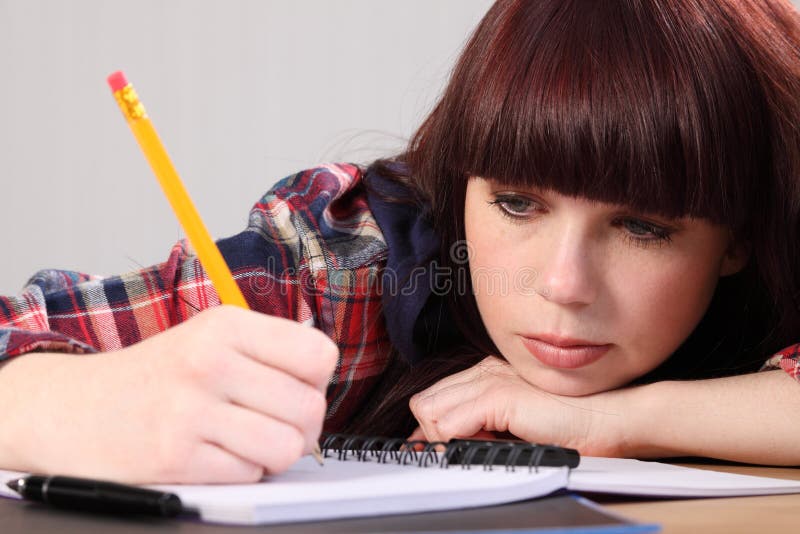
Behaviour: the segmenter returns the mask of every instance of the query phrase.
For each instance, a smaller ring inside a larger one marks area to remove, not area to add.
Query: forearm
[[[642,457],[701,456],[751,463],[780,465],[800,465],[800,384],[781,371],[766,372],[719,379],[675,382],[661,382],[628,389],[618,399],[622,401],[619,412],[623,429],[626,456]]]

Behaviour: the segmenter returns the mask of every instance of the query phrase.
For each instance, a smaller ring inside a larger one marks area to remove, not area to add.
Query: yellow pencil
[[[160,139],[134,89],[120,70],[109,76],[107,80],[118,104],[144,154],[156,176],[169,202],[198,257],[201,264],[206,271],[223,304],[229,304],[248,309],[249,307],[229,268],[220,252],[207,230],[162,144]],[[314,458],[322,465],[322,457],[318,444],[313,451]]]
[[[244,308],[248,306],[223,257],[208,232],[173,165],[132,85],[128,83],[123,73],[119,70],[108,77],[108,82],[119,105],[132,131],[151,167],[199,259],[201,264],[206,271],[223,304],[230,304]]]

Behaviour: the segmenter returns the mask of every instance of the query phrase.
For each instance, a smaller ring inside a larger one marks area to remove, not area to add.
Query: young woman
[[[248,481],[289,466],[326,429],[442,439],[492,433],[577,447],[583,454],[635,456],[701,455],[768,464],[800,463],[800,428],[791,418],[800,406],[797,370],[800,334],[797,237],[800,203],[800,19],[788,2],[776,0],[660,0],[593,3],[552,0],[500,0],[489,10],[460,57],[443,97],[402,155],[369,166],[331,165],[299,173],[278,183],[254,206],[245,232],[218,242],[254,312],[222,307],[194,256],[180,243],[162,265],[103,280],[61,271],[40,271],[19,296],[0,299],[0,346],[8,359],[0,371],[0,467],[104,477],[136,482]]]

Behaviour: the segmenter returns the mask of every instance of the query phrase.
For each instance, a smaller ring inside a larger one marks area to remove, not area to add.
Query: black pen
[[[57,507],[75,510],[116,514],[132,514],[174,517],[183,511],[182,503],[176,494],[104,481],[63,476],[45,476],[33,475],[8,481],[6,485],[26,500],[42,502]]]

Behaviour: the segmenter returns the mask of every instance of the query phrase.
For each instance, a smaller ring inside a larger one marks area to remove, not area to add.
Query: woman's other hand
[[[623,456],[625,452],[624,416],[622,400],[626,390],[611,391],[582,397],[570,397],[551,394],[533,386],[518,375],[510,364],[496,357],[490,355],[478,364],[464,371],[449,376],[411,398],[410,407],[420,426],[409,438],[433,441],[445,441],[456,437],[482,439],[493,436],[494,432],[511,434],[526,441],[558,445],[578,449],[581,454],[599,456]]]

